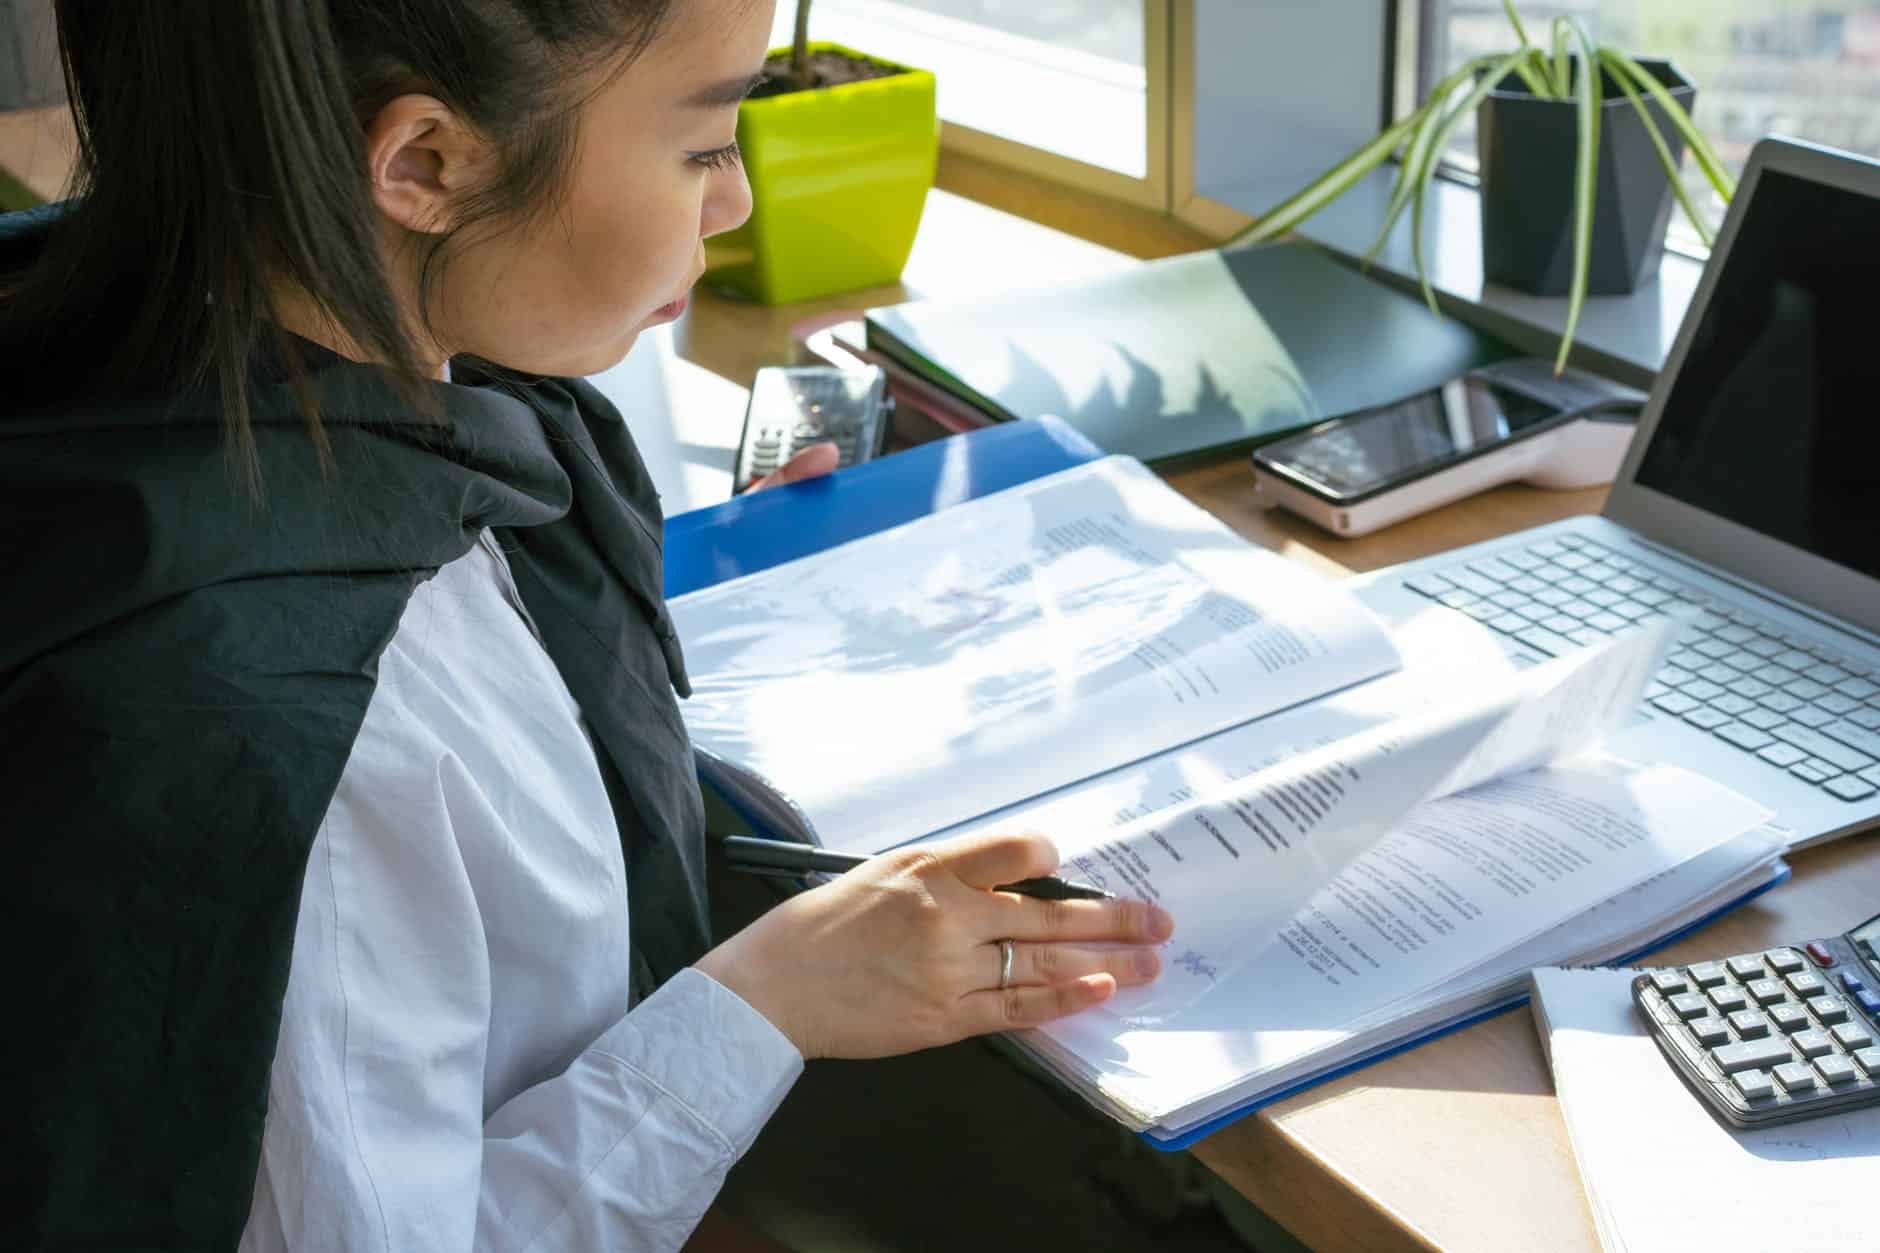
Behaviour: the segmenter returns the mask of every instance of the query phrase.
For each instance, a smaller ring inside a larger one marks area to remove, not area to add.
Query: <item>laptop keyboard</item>
[[[1674,716],[1847,802],[1865,800],[1880,790],[1880,672],[1772,625],[1766,619],[1644,565],[1596,541],[1569,534],[1406,578],[1404,585],[1540,652],[1557,656],[1672,612],[1693,612],[1696,620],[1650,684],[1645,702],[1659,713]]]

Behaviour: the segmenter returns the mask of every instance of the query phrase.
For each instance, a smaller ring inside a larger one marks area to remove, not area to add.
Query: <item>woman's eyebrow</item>
[[[761,71],[749,76],[726,80],[700,88],[681,101],[687,107],[702,108],[725,107],[739,103],[765,78],[765,74]]]

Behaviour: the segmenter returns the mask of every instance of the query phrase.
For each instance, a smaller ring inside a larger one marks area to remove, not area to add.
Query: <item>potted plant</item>
[[[753,213],[745,226],[707,242],[709,283],[770,305],[894,282],[905,266],[934,176],[939,145],[933,73],[873,57],[835,43],[808,41],[810,0],[797,0],[793,46],[770,53],[763,82],[739,108],[738,139],[753,195]]]
[[[1511,0],[1502,0],[1518,46],[1507,52],[1476,57],[1436,84],[1421,106],[1228,242],[1264,240],[1293,229],[1395,153],[1400,158],[1382,228],[1366,259],[1373,259],[1406,209],[1412,214],[1412,256],[1427,303],[1437,308],[1423,258],[1423,216],[1428,190],[1451,134],[1473,110],[1477,112],[1485,277],[1541,295],[1568,295],[1568,311],[1555,368],[1564,366],[1587,292],[1628,291],[1657,265],[1674,197],[1707,245],[1713,234],[1684,190],[1677,171],[1686,144],[1709,183],[1727,204],[1735,181],[1689,115],[1695,91],[1667,61],[1643,61],[1593,40],[1577,17],[1555,18],[1549,48],[1531,42]]]

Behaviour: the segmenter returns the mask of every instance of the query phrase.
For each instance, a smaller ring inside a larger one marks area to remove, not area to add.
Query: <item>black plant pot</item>
[[[1562,296],[1569,292],[1573,257],[1574,173],[1577,143],[1576,102],[1572,99],[1548,100],[1531,95],[1518,76],[1510,74],[1478,107],[1478,132],[1484,273],[1486,280],[1542,296]],[[1587,285],[1588,294],[1623,294],[1655,275],[1675,198],[1639,111],[1604,69],[1594,221]],[[1666,60],[1640,60],[1642,64],[1689,114],[1696,89]],[[1676,162],[1682,159],[1684,142],[1662,105],[1641,90],[1648,112]]]

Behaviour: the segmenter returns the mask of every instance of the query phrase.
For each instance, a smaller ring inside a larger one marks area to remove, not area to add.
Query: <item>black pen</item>
[[[795,842],[767,840],[744,836],[731,836],[724,839],[723,844],[729,867],[742,872],[771,876],[796,878],[812,872],[841,873],[856,868],[871,859],[865,856],[841,853]],[[1091,899],[1113,899],[1113,895],[1100,889],[1051,876],[1031,878],[997,886],[995,890],[1048,900]]]

